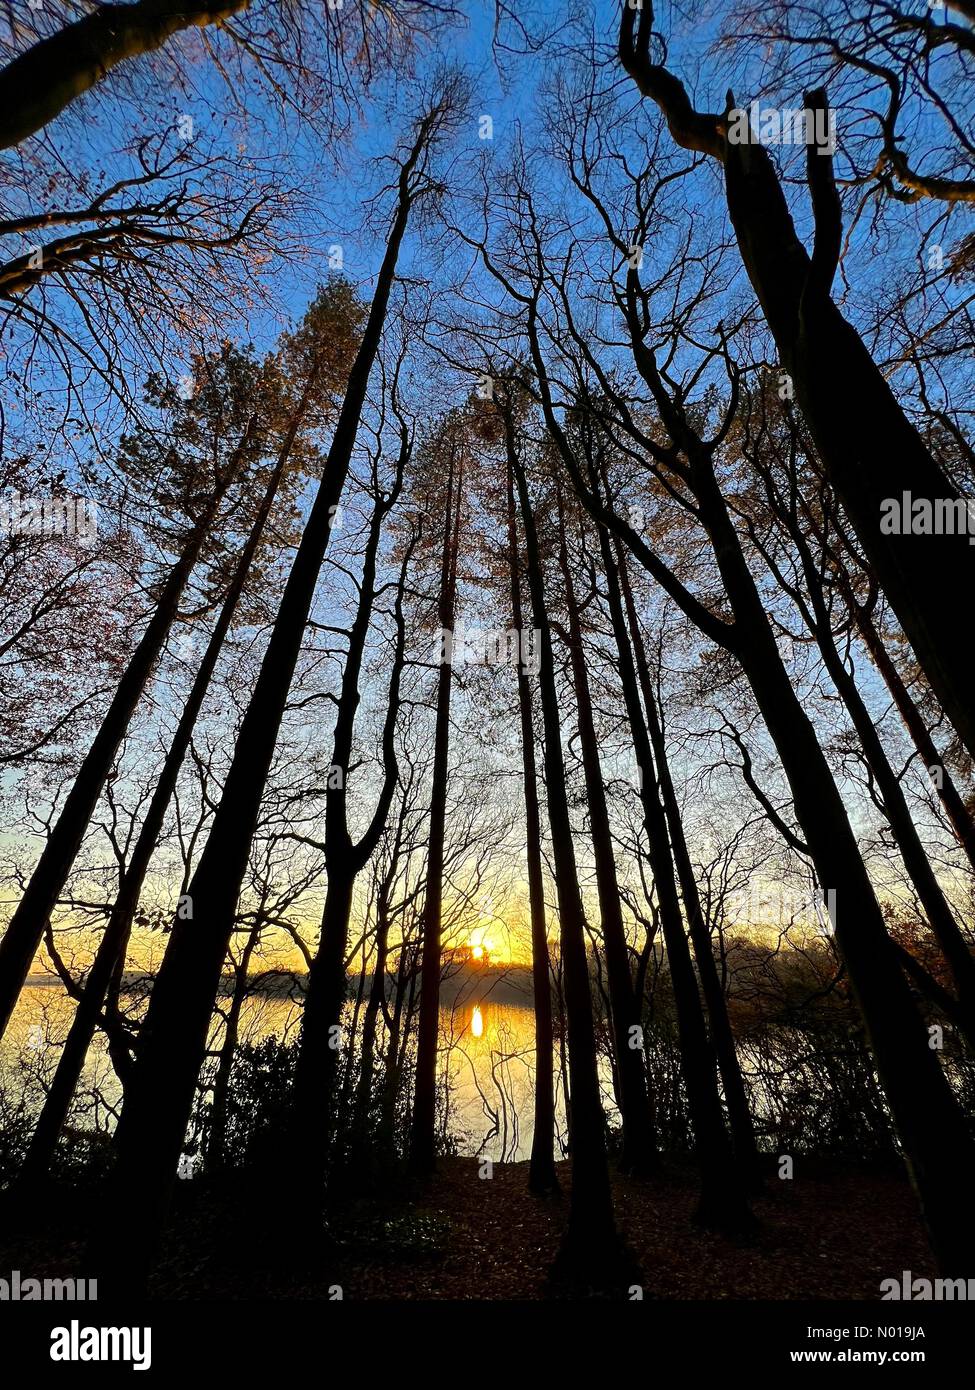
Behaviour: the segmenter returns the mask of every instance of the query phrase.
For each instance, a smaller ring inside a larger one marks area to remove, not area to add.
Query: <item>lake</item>
[[[533,1134],[534,1058],[533,1010],[527,1005],[469,996],[465,989],[464,997],[441,1009],[441,1075],[445,1076],[449,1100],[449,1129],[462,1155],[484,1155],[496,1161],[519,1161],[529,1158]],[[24,990],[0,1052],[4,1084],[14,1091],[25,1085],[37,1103],[42,1099],[44,1082],[56,1067],[58,1051],[70,1025],[74,1006],[59,986],[30,985]],[[76,1125],[110,1130],[121,1092],[100,1034],[89,1052],[81,1089],[85,1094],[84,1111],[72,1117]],[[295,1040],[300,1023],[301,1004],[279,996],[253,995],[244,1003],[239,1041],[252,1044],[271,1036]],[[565,1116],[561,1096],[557,1096],[557,1122],[560,1134],[565,1132]],[[603,1079],[607,1103],[611,1106],[608,1070]],[[212,1041],[217,1044],[220,1034],[215,1029]]]

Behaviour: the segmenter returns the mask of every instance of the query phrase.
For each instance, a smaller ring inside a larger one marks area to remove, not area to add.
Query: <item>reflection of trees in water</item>
[[[799,1152],[861,1157],[890,1155],[893,1147],[889,1118],[863,1038],[855,1027],[849,1002],[803,988],[778,1001],[783,1021],[760,1017],[763,1011],[774,1013],[767,997],[759,1011],[739,970],[737,995],[740,1008],[738,1050],[760,1147],[766,1153]],[[452,1003],[441,1010],[441,1106],[437,1126],[448,1149],[503,1162],[528,1160],[533,1135],[534,1057],[533,1015],[530,1006],[492,1000],[492,980],[464,980]],[[72,1003],[59,991],[36,986],[25,992],[0,1056],[0,1167],[6,1169],[29,1134],[70,1022]],[[664,998],[658,997],[645,1036],[645,1062],[655,1104],[661,1148],[674,1154],[689,1151],[691,1141],[677,1039]],[[73,1107],[63,1161],[83,1162],[114,1128],[122,1091],[101,1037],[91,1049]],[[301,1017],[300,998],[252,992],[244,1002],[237,1045],[241,1055],[271,1039],[293,1045]],[[219,1015],[214,1021],[211,1065],[201,1078],[200,1099],[187,1142],[196,1147],[205,1139],[208,1093],[221,1036]],[[975,1066],[952,1044],[945,1052],[945,1066],[962,1097],[975,1096]],[[599,1030],[604,1105],[610,1130],[617,1124],[609,1043]],[[565,1154],[565,1093],[559,1076],[557,1118],[559,1149]],[[476,1037],[471,1027],[475,1007],[480,1009],[484,1031]],[[354,1068],[362,1039],[353,1036],[350,1054]],[[348,1001],[346,1023],[354,1019],[354,1001]],[[376,1076],[376,1094],[382,1092],[382,1074]]]
[[[534,1017],[530,1007],[492,1001],[491,993],[505,977],[504,972],[487,984],[476,979],[464,982],[451,1005],[442,1009],[441,1031],[444,1054],[442,1072],[447,1098],[446,1124],[464,1151],[500,1162],[524,1161],[529,1157],[533,1135],[533,1108],[535,1065]],[[555,1115],[559,1141],[565,1130],[564,1107],[559,1106]],[[483,1031],[478,1035],[474,1028],[475,1010],[479,1013]]]
[[[489,1125],[475,1152],[503,1161],[513,1161],[525,1156],[526,1151],[521,1142],[521,1118],[526,1115],[530,1121],[530,1107],[524,1103],[533,1083],[533,1042],[518,1045],[516,1032],[505,1018],[499,1018],[489,1027],[485,1026],[485,1036],[491,1038],[485,1070],[483,1049],[475,1056],[460,1041],[459,1048],[469,1071],[469,1083],[477,1093]],[[517,1065],[521,1074],[516,1078],[512,1067]]]
[[[504,976],[503,972],[487,983],[474,978],[461,982],[451,1005],[441,1010],[441,1039],[446,1052],[441,1067],[447,1086],[447,1123],[473,1153],[501,1161],[515,1161],[527,1156],[531,1138],[531,1104],[534,1055],[533,1018],[530,1008],[517,1011],[523,1018],[515,1025],[514,1011],[492,1002],[490,995]],[[522,1146],[522,1121],[528,1119],[527,1147]],[[489,1122],[486,1131],[479,1129],[478,1120]]]
[[[534,1056],[534,1017],[531,1008],[495,1001],[492,996],[502,991],[517,978],[517,972],[501,970],[486,976],[459,976],[452,1002],[441,1007],[441,1075],[446,1094],[445,1125],[464,1151],[500,1162],[521,1161],[529,1157],[533,1132]],[[482,1028],[478,1034],[475,1018]]]

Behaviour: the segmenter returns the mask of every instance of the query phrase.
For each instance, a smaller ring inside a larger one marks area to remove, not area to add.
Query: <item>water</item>
[[[486,1156],[496,1161],[520,1161],[529,1158],[533,1132],[534,1076],[534,1021],[531,1007],[474,996],[441,1008],[441,1073],[448,1095],[448,1128],[461,1154]],[[24,1087],[37,1105],[43,1098],[43,1082],[53,1074],[60,1046],[70,1025],[74,1006],[60,987],[35,985],[24,990],[0,1054],[4,1086],[12,1098]],[[72,1123],[81,1128],[112,1129],[121,1091],[100,1033],[89,1053]],[[255,1044],[270,1036],[295,1041],[300,1024],[301,1004],[285,998],[253,994],[243,1005],[239,1042]],[[557,1095],[557,1126],[564,1136],[565,1119],[561,1096]],[[220,1045],[219,1023],[211,1038],[211,1045]]]

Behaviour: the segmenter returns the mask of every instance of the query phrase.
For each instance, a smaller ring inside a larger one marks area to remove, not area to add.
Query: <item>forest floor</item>
[[[316,1253],[284,1186],[280,1190],[199,1180],[178,1186],[174,1221],[153,1281],[152,1296],[168,1299],[328,1299],[339,1285],[346,1300],[533,1300],[547,1297],[547,1276],[559,1246],[567,1205],[565,1196],[542,1200],[527,1192],[527,1164],[495,1164],[491,1179],[481,1178],[477,1159],[443,1159],[436,1177],[420,1189],[391,1184],[339,1202],[328,1223],[328,1238]],[[932,1277],[931,1261],[908,1184],[895,1174],[809,1163],[798,1160],[792,1181],[769,1177],[766,1194],[753,1202],[759,1228],[748,1241],[734,1241],[694,1227],[695,1185],[690,1170],[672,1166],[665,1177],[643,1180],[613,1177],[618,1228],[641,1269],[639,1279],[645,1299],[878,1299],[880,1280],[907,1271]],[[77,1202],[64,1192],[32,1213],[28,1227],[0,1242],[0,1270],[19,1268],[25,1277],[84,1276],[84,1245]],[[569,1164],[560,1164],[559,1181],[568,1188]],[[283,1232],[289,1254],[274,1253]]]

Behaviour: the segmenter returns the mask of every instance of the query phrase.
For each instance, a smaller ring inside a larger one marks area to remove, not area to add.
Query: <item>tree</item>
[[[5,114],[0,126],[0,149],[11,147],[40,131],[82,95],[103,82],[114,69],[165,48],[174,37],[189,29],[224,31],[248,58],[266,51],[258,41],[267,37],[265,6],[252,0],[134,0],[130,3],[107,3],[62,27],[36,31],[34,42],[0,70],[0,104]],[[310,83],[313,90],[322,85],[322,68],[327,78],[345,72],[329,50],[354,54],[367,75],[372,63],[393,58],[425,20],[436,20],[438,8],[427,0],[409,1],[395,12],[388,35],[374,28],[369,6],[350,3],[351,17],[340,6],[300,4],[291,14],[278,15],[270,26],[270,63],[286,67],[292,84]],[[310,65],[307,53],[320,48],[320,65]],[[249,10],[255,12],[255,28],[249,33],[246,22]],[[258,57],[254,67],[261,75],[265,72],[263,57]],[[240,19],[240,29],[231,22]]]
[[[250,529],[175,730],[87,980],[24,1162],[20,1181],[30,1185],[45,1174],[63,1125],[104,1003],[110,980],[125,952],[144,882],[195,726],[243,594],[249,582],[282,481],[291,463],[297,435],[307,415],[311,388],[320,394],[330,372],[333,385],[340,369],[343,342],[353,337],[359,314],[357,304],[349,298],[348,287],[339,282],[325,290],[310,308],[305,326],[321,336],[328,330],[333,355],[328,373],[316,357],[304,377],[284,390],[285,397],[275,409],[275,391],[282,392],[281,378],[287,379],[291,369],[301,372],[301,334],[285,340],[280,367],[267,366],[255,384],[266,438],[278,433],[281,442]],[[288,393],[297,397],[289,403]]]
[[[296,197],[263,160],[222,152],[219,135],[182,139],[177,125],[136,139],[130,147],[106,157],[107,170],[63,169],[43,186],[30,162],[3,167],[5,214],[0,223],[0,321],[13,382],[20,386],[26,410],[38,409],[30,388],[55,369],[81,411],[89,412],[83,381],[90,371],[117,400],[135,412],[133,382],[151,369],[172,372],[173,358],[187,353],[187,341],[201,354],[237,323],[243,301],[267,299],[261,283],[276,258],[296,255],[300,246],[289,219],[297,207]],[[91,418],[92,437],[104,426],[103,418]]]
[[[943,601],[944,586],[961,593],[971,585],[972,556],[963,535],[894,537],[881,531],[882,501],[910,492],[919,499],[961,501],[961,494],[938,466],[857,333],[835,305],[830,293],[841,249],[842,218],[830,150],[807,144],[807,178],[815,222],[815,244],[810,256],[799,239],[769,153],[754,134],[740,144],[728,140],[729,111],[735,106],[731,93],[723,116],[696,111],[679,79],[649,56],[654,16],[650,0],[638,12],[623,2],[619,42],[619,59],[642,93],[658,105],[675,140],[684,148],[707,155],[722,164],[729,213],[746,270],[760,302],[820,458],[864,550],[935,692],[970,753],[975,757],[975,713],[954,622]],[[814,117],[828,110],[824,91],[807,93],[804,109]]]
[[[207,0],[206,4],[183,0],[138,0],[129,4],[107,4],[35,43],[0,72],[0,91],[4,110],[8,113],[0,127],[0,148],[6,148],[30,136],[58,115],[70,102],[102,80],[116,65],[159,48],[181,29],[215,24],[245,9],[251,0]]]
[[[398,171],[396,208],[363,336],[349,373],[348,384],[314,502],[294,560],[255,689],[243,721],[230,768],[206,844],[188,889],[195,920],[175,920],[144,1024],[136,1066],[117,1132],[118,1161],[106,1228],[99,1238],[101,1257],[116,1275],[132,1267],[143,1278],[153,1253],[175,1173],[206,1040],[207,1027],[227,949],[250,842],[311,603],[354,448],[371,371],[379,347],[400,249],[413,205],[428,186],[427,163],[431,141],[451,115],[450,93],[437,100],[420,120]],[[127,1216],[135,1192],[146,1206],[145,1242],[132,1252]]]
[[[578,734],[584,769],[589,820],[595,860],[601,931],[606,954],[616,1067],[618,1073],[623,1137],[621,1167],[645,1176],[657,1167],[651,1105],[643,1063],[641,1006],[634,991],[603,776],[601,769],[580,612],[569,562],[565,512],[561,491],[556,483],[558,522],[558,558],[568,619],[567,641],[576,701]]]
[[[583,1274],[589,1283],[597,1285],[619,1273],[619,1258],[603,1130],[604,1124],[596,1065],[595,1042],[585,932],[585,916],[579,889],[568,802],[551,624],[548,616],[538,535],[524,464],[511,432],[506,433],[506,448],[517,491],[523,528],[529,594],[540,647],[538,681],[543,716],[546,793],[560,922],[560,950],[564,979],[568,1034],[570,1105],[569,1130],[572,1176],[569,1217],[562,1250],[568,1268]]]
[[[542,835],[538,788],[534,717],[531,685],[524,661],[520,661],[516,670],[524,784],[526,845],[531,930],[535,1063],[534,1124],[528,1183],[532,1191],[542,1194],[559,1189],[554,1164],[555,1109],[552,1002],[541,845]],[[505,509],[511,613],[514,630],[522,635],[526,632],[522,593],[523,571],[518,534],[513,459],[516,450],[515,421],[510,402],[498,402],[505,438]]]
[[[621,641],[625,631],[632,647],[660,795],[664,808],[669,839],[700,980],[724,1090],[735,1154],[742,1176],[753,1192],[762,1186],[754,1127],[724,992],[715,961],[710,929],[704,914],[667,753],[666,743],[646,650],[628,572],[626,554],[618,537],[609,537],[605,527],[599,527],[608,586],[617,579],[625,607],[626,628],[614,617]],[[610,604],[617,603],[610,589]]]
[[[384,487],[374,466],[373,509],[366,542],[356,615],[348,634],[348,643],[337,706],[326,796],[324,840],[321,845],[329,882],[317,949],[309,969],[293,1088],[290,1143],[297,1182],[312,1207],[321,1199],[329,1142],[335,1123],[335,1089],[342,1011],[346,993],[346,967],[349,925],[356,880],[374,853],[387,824],[399,777],[395,732],[400,708],[400,686],[405,660],[404,590],[415,538],[407,545],[395,594],[396,635],[393,647],[387,704],[382,735],[383,776],[374,811],[359,839],[354,839],[349,829],[348,784],[353,768],[353,743],[366,645],[377,595],[377,564],[384,523],[398,502],[412,448],[412,436],[404,420],[400,427],[399,453],[391,480]]]
[[[666,463],[691,490],[717,563],[734,616],[732,621],[719,617],[692,595],[624,519],[592,495],[566,442],[559,452],[591,515],[617,532],[657,581],[710,638],[733,652],[742,663],[789,780],[797,815],[824,892],[834,891],[838,914],[833,925],[864,1019],[936,1254],[944,1269],[962,1269],[975,1237],[975,1211],[966,1190],[956,1184],[956,1158],[945,1164],[944,1155],[965,1152],[971,1143],[964,1120],[909,993],[829,766],[781,661],[771,628],[715,476],[714,455],[730,424],[728,416],[710,441],[699,436],[683,403],[666,393],[653,353],[643,346],[645,332],[635,311],[639,272],[633,266],[627,271],[629,323],[638,367],[651,389],[674,444],[688,455],[688,468],[666,453]],[[547,421],[557,440],[565,437],[555,416],[537,333],[529,321],[529,339]]]
[[[199,456],[182,471],[180,461],[170,454],[145,465],[156,469],[161,462],[170,464],[180,492],[186,496],[190,526],[180,541],[177,558],[160,590],[155,609],[133,653],[31,877],[0,944],[0,1025],[5,1030],[47,922],[74,862],[89,821],[135,709],[161,653],[181,597],[213,527],[221,503],[236,478],[246,470],[259,446],[256,414],[243,421],[238,421],[241,432],[210,468]],[[177,438],[186,445],[197,439],[203,426],[226,409],[233,414],[233,402],[224,399],[221,382],[210,379],[201,384],[204,389],[178,412]],[[238,383],[239,364],[227,359],[227,383],[232,393]],[[130,464],[143,463],[130,446]]]
[[[448,419],[438,438],[433,439],[433,456],[446,468],[441,529],[442,536],[437,611],[439,652],[435,700],[435,726],[425,893],[423,910],[419,1024],[409,1162],[412,1173],[427,1176],[436,1168],[435,1121],[438,1046],[440,1029],[441,927],[452,679],[452,635],[455,627],[460,534],[465,502],[465,448],[460,421]]]

